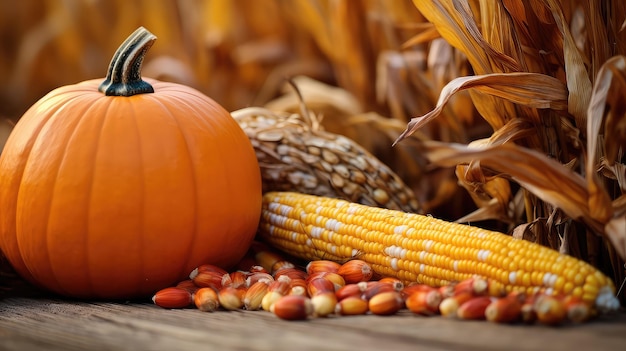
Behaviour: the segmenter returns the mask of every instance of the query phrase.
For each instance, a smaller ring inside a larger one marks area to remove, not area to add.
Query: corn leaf
[[[591,209],[588,200],[590,195],[584,180],[581,176],[558,162],[538,152],[511,144],[505,144],[487,147],[475,148],[459,144],[423,141],[424,153],[429,161],[436,165],[450,167],[480,161],[480,166],[502,176],[513,180],[542,200],[558,208],[571,218],[576,219],[586,224],[593,232],[606,236],[613,245],[616,251],[622,258],[626,258],[626,223],[623,217],[616,217],[603,222],[598,221],[593,213],[597,209]],[[612,213],[612,204],[606,197],[604,202],[593,203],[603,212]]]
[[[473,20],[470,18],[462,18],[462,16],[455,8],[454,1],[446,0],[435,0],[431,1],[413,0],[413,3],[429,22],[433,24],[442,37],[449,43],[463,52],[468,58],[468,60],[477,74],[491,73],[492,71],[487,55],[480,43],[476,42],[465,25]]]
[[[607,224],[604,229],[606,235],[613,246],[615,250],[622,259],[626,261],[626,219],[625,215],[620,217],[616,217],[610,220]]]
[[[506,144],[476,148],[458,144],[427,141],[424,144],[424,152],[429,161],[436,165],[448,167],[480,161],[480,166],[502,176],[509,178],[516,182],[542,200],[560,209],[572,218],[583,221],[599,234],[605,224],[599,222],[592,216],[588,201],[589,194],[584,178],[561,164],[557,161],[541,153],[512,144]],[[611,202],[597,204],[603,207],[611,208]]]
[[[608,60],[602,67],[599,72],[588,109],[587,126],[588,135],[586,169],[589,192],[590,192],[589,205],[594,211],[594,216],[600,220],[609,218],[611,214],[600,211],[605,208],[596,204],[608,201],[608,196],[597,174],[600,165],[598,151],[602,125],[605,126],[603,140],[607,141],[602,146],[606,153],[606,159],[609,165],[614,163],[620,149],[623,150],[626,145],[626,103],[622,93],[626,87],[626,58],[622,56],[617,56]]]
[[[486,176],[480,166],[480,162],[472,162],[468,165],[457,165],[456,170],[457,177],[461,186],[466,189],[476,205],[479,206],[477,210],[457,220],[459,223],[495,219],[505,223],[512,223],[512,217],[508,210],[508,206],[512,195],[509,181],[501,177],[493,176]]]
[[[465,55],[475,74],[480,75],[502,71],[495,68],[491,65],[506,56],[495,49],[480,35],[479,26],[466,0],[441,0],[429,1],[413,0],[414,4],[429,22],[433,24],[443,39]],[[503,123],[501,120],[503,116],[512,114],[513,109],[509,104],[488,95],[474,94],[470,91],[474,106],[480,114],[494,129],[498,129]]]
[[[626,89],[626,56],[615,56],[604,63],[599,72],[591,99],[593,108],[590,106],[588,113],[588,118],[592,118],[594,122],[588,122],[588,127],[594,128],[590,133],[590,139],[595,141],[595,137],[600,132],[597,122],[604,120],[604,149],[606,153],[606,158],[609,164],[613,164],[616,160],[620,152],[626,150],[626,101],[623,94]]]
[[[500,4],[496,1],[481,1],[481,5],[479,8],[481,12],[481,18],[485,20],[483,28],[484,34],[480,30],[478,24],[475,20],[469,4],[466,0],[453,0],[453,6],[457,10],[464,25],[473,42],[485,52],[490,63],[492,72],[520,71],[521,69],[517,61],[511,57],[494,45],[502,46],[507,42],[512,42],[507,29],[509,22],[501,17],[502,13]],[[495,29],[490,32],[489,28]]]
[[[592,88],[592,84],[587,72],[583,58],[568,27],[568,23],[562,11],[558,0],[545,0],[546,6],[550,9],[563,38],[563,45],[567,86],[569,94],[568,97],[568,112],[575,117],[577,126],[583,131],[586,127],[586,115],[591,95]]]
[[[557,79],[546,75],[531,73],[495,73],[491,74],[456,78],[446,85],[442,91],[436,106],[433,110],[423,116],[412,118],[406,129],[398,138],[394,144],[409,136],[424,125],[441,114],[445,105],[449,101],[450,97],[459,91],[471,89],[529,107],[540,108],[549,108],[555,110],[567,110],[567,92],[563,83]]]
[[[414,46],[422,44],[428,43],[440,37],[439,33],[434,26],[430,25],[418,34],[414,36],[402,44],[402,49],[407,49]]]

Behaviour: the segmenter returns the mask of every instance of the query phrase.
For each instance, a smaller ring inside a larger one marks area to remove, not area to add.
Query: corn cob
[[[254,148],[261,168],[263,191],[288,191],[339,198],[358,203],[412,212],[417,212],[421,209],[413,191],[391,169],[363,147],[345,136],[324,131],[315,115],[306,111],[301,114],[274,112],[264,108],[253,107],[231,112],[233,117],[247,134]]]
[[[264,195],[262,217],[259,229],[259,236],[271,245],[294,256],[308,260],[328,259],[341,262],[355,258],[368,262],[376,273],[382,276],[395,277],[406,283],[417,282],[437,287],[479,275],[489,280],[493,285],[491,291],[517,291],[532,294],[540,292],[552,295],[562,294],[576,296],[593,305],[601,312],[619,309],[619,302],[614,295],[615,287],[611,280],[588,263],[532,242],[516,239],[504,234],[466,225],[448,222],[428,216],[362,205],[338,199],[287,192],[269,192]]]

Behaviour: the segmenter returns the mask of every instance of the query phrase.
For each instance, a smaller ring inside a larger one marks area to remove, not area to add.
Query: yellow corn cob
[[[496,290],[524,292],[530,294],[541,292],[549,294],[564,294],[576,296],[604,311],[619,309],[619,302],[614,295],[615,287],[611,280],[592,266],[583,261],[532,242],[516,239],[504,234],[466,225],[448,222],[427,216],[362,205],[343,200],[288,192],[269,192],[264,195],[262,218],[259,228],[261,238],[273,246],[294,256],[309,260],[325,259],[344,261],[357,257],[369,263],[378,275],[395,277],[405,282],[419,282],[437,286],[479,275],[489,279]]]

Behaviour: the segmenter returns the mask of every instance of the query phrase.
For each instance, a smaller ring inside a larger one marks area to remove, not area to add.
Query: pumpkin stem
[[[131,34],[117,50],[114,55],[109,66],[106,78],[100,85],[98,90],[108,96],[131,96],[146,93],[153,93],[154,89],[150,84],[142,80],[141,75],[141,70],[144,57],[156,39],[156,36],[143,27],[139,27],[136,31]]]

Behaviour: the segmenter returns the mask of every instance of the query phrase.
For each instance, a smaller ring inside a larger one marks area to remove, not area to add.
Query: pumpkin
[[[0,247],[17,272],[33,284],[59,294],[78,298],[127,299],[151,295],[157,290],[184,279],[198,264],[209,263],[224,267],[232,267],[245,255],[255,235],[260,216],[262,196],[260,169],[251,143],[239,125],[223,107],[198,91],[183,85],[142,78],[140,72],[144,56],[157,37],[140,27],[120,47],[113,58],[106,79],[90,80],[54,89],[26,111],[13,130],[0,157]]]

